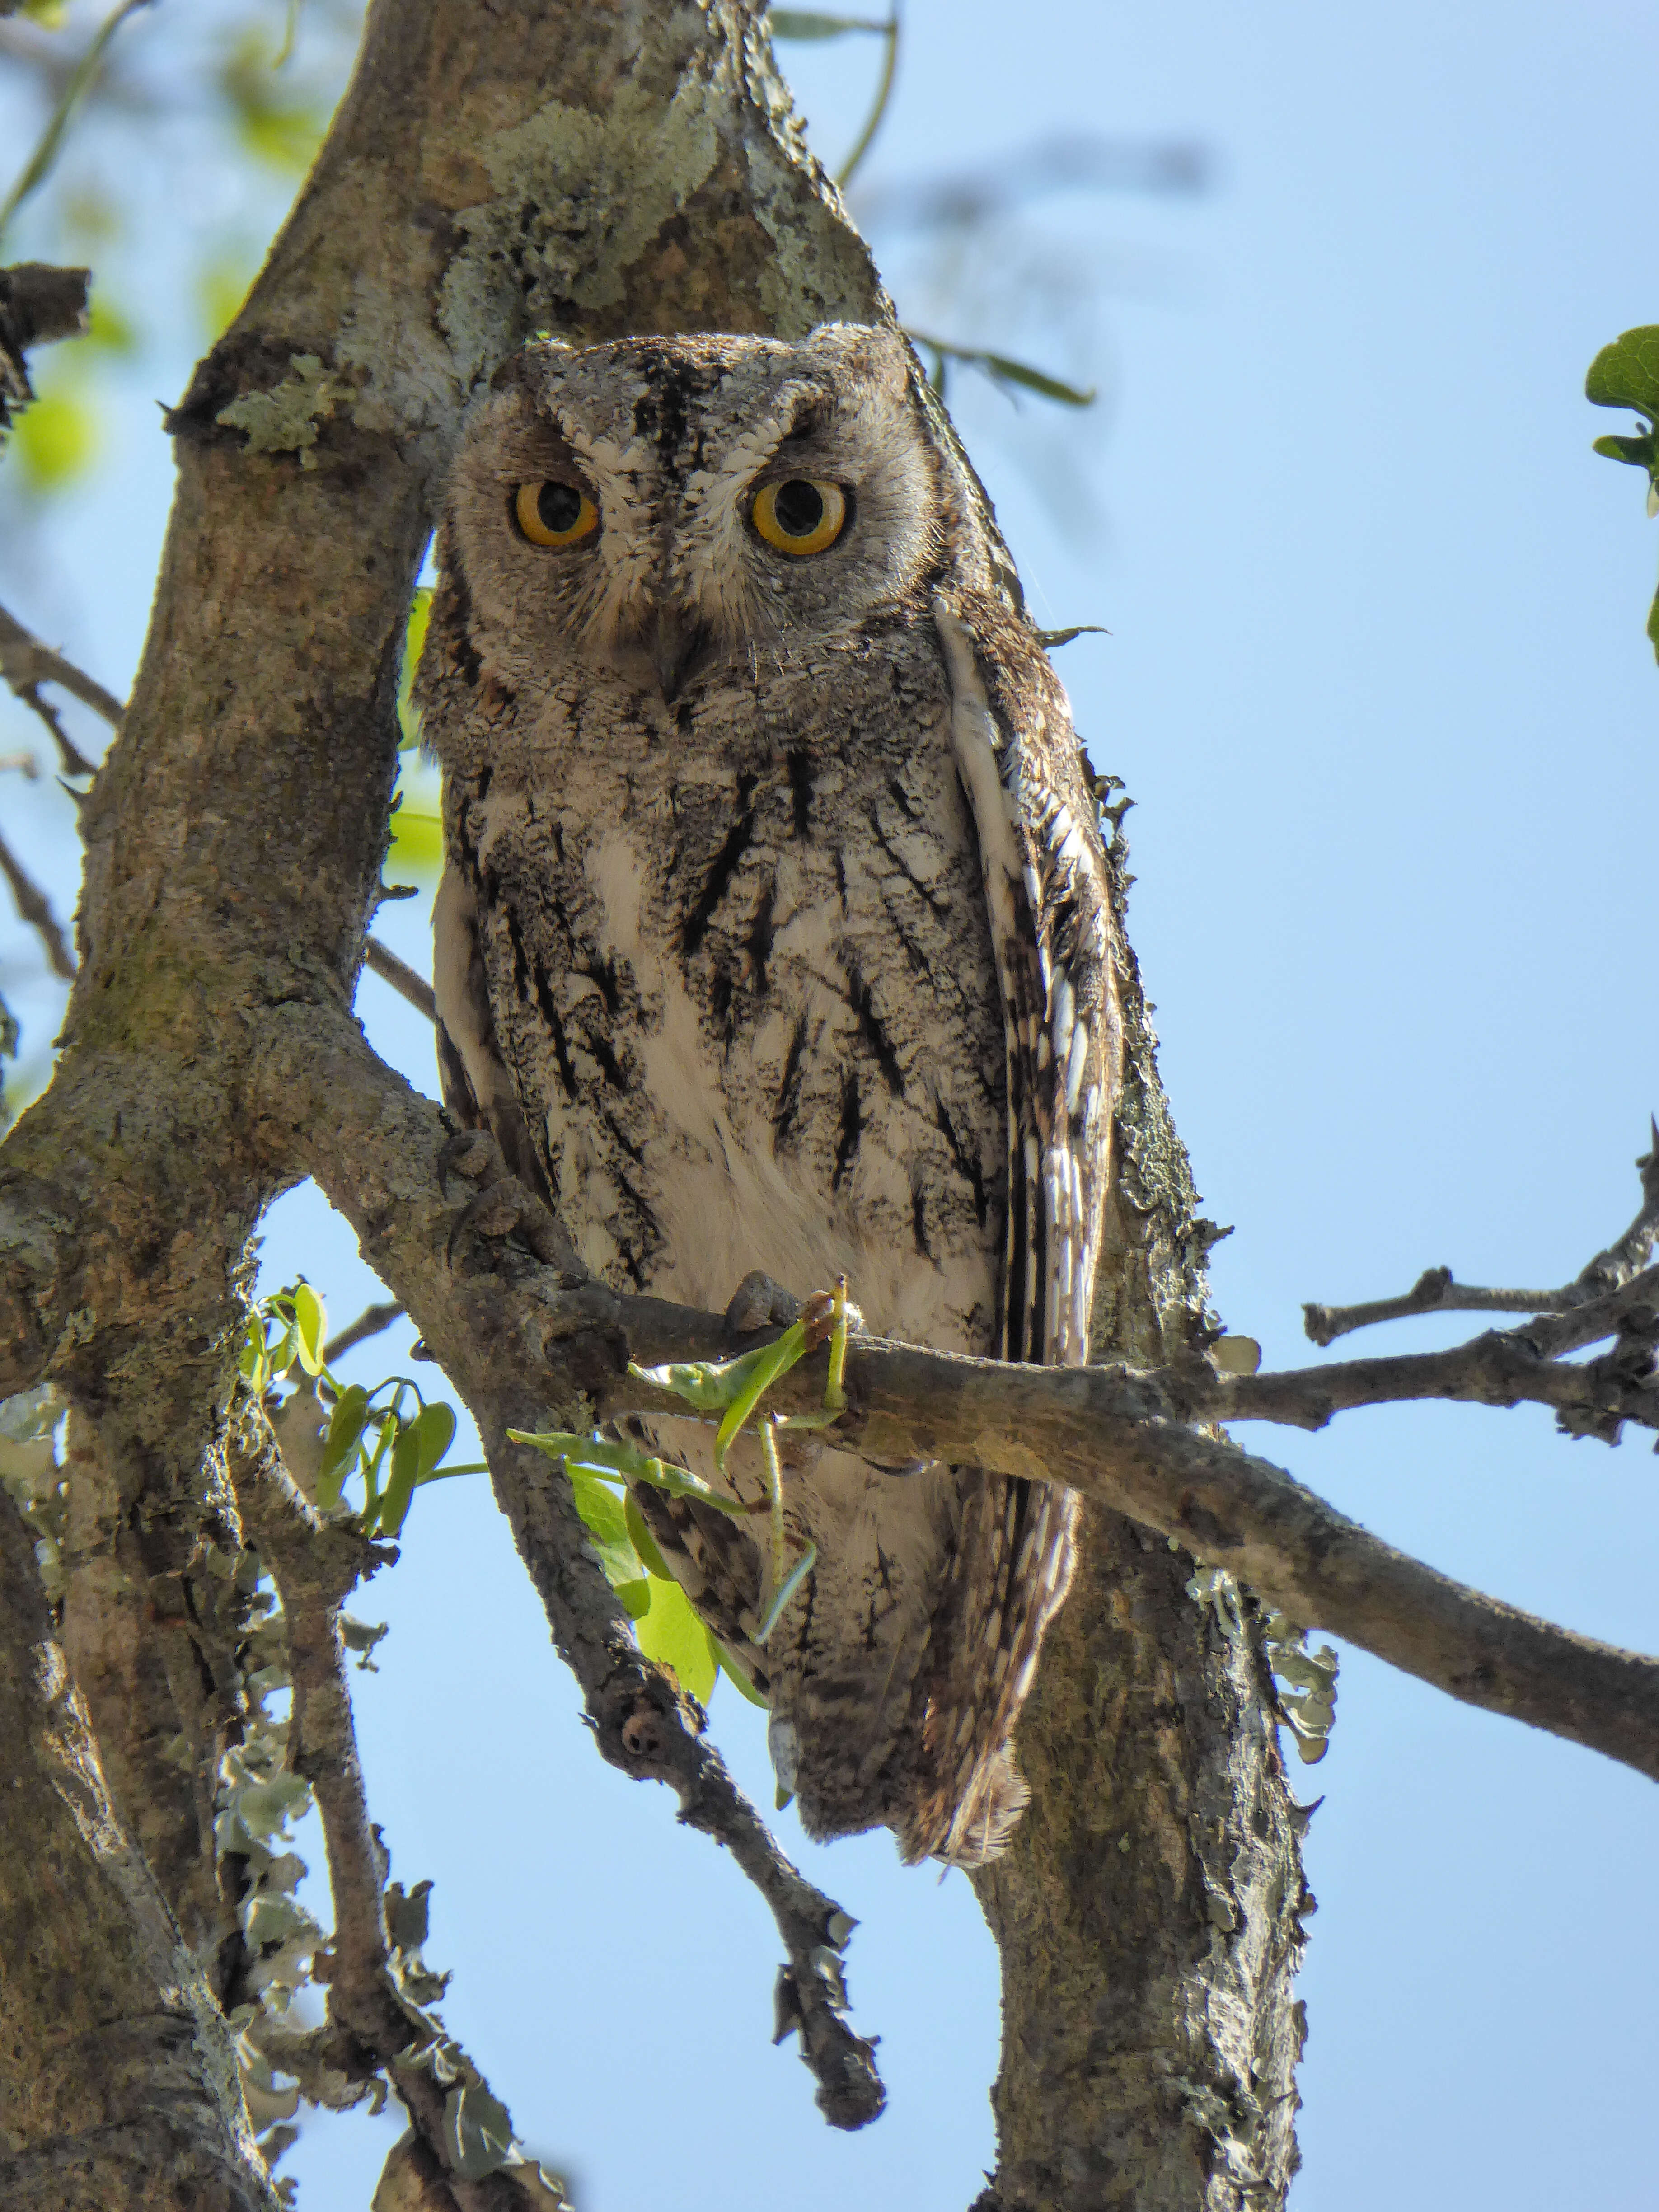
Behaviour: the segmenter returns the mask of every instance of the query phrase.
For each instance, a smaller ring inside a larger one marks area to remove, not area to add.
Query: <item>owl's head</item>
[[[915,592],[940,560],[953,492],[902,341],[886,331],[836,324],[798,343],[738,336],[631,339],[581,349],[538,341],[505,363],[470,427],[456,463],[448,508],[447,558],[458,564],[471,602],[470,630],[504,670],[526,679],[574,656],[671,696],[700,672],[739,659],[791,657],[812,637],[866,623]]]

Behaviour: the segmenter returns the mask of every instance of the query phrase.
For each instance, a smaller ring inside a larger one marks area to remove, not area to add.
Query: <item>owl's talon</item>
[[[453,1174],[477,1188],[506,1176],[505,1163],[495,1139],[486,1130],[468,1127],[453,1133],[441,1148],[435,1167],[441,1190],[447,1190],[447,1178]]]
[[[507,1171],[492,1139],[493,1164],[502,1169],[500,1179],[489,1184],[463,1209],[452,1231],[448,1249],[452,1261],[458,1241],[467,1231],[498,1242],[515,1236],[536,1259],[556,1269],[568,1285],[581,1282],[586,1275],[567,1236],[550,1210]]]

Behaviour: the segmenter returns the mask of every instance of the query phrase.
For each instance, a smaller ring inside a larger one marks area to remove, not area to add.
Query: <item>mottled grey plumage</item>
[[[446,872],[437,902],[435,973],[447,1096],[456,1112],[492,1127],[520,1175],[547,1190],[586,1261],[616,1284],[719,1310],[753,1268],[804,1294],[844,1272],[871,1327],[944,1348],[1057,1362],[1085,1357],[1120,1052],[1103,859],[1064,694],[994,557],[974,495],[897,337],[836,325],[799,344],[728,337],[528,348],[504,368],[464,442],[448,502],[419,698],[445,773]],[[1048,1487],[937,1465],[905,1475],[800,1439],[784,1455],[793,1547],[815,1541],[818,1564],[761,1650],[751,1639],[770,1592],[763,1529],[647,1490],[638,1499],[669,1563],[714,1633],[771,1703],[774,1759],[816,1834],[891,1824],[907,1856],[975,1860],[999,1848],[1024,1797],[1009,1738],[1071,1567],[1076,1503]],[[823,551],[780,550],[762,538],[757,493],[789,480],[844,492],[845,526]],[[555,520],[591,497],[580,538],[544,547],[526,537],[519,488],[555,484]],[[709,1430],[690,1420],[653,1424],[650,1441],[712,1474]],[[760,1479],[739,1446],[731,1480],[752,1499]]]

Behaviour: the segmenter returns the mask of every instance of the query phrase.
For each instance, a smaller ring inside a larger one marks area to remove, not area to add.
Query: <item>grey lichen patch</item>
[[[246,435],[246,451],[261,453],[299,453],[301,468],[314,469],[319,423],[350,397],[350,386],[337,380],[315,354],[290,356],[289,374],[270,391],[246,394],[219,411],[215,419],[222,426],[242,430]]]
[[[620,85],[607,111],[596,114],[551,99],[524,123],[496,135],[478,149],[496,196],[456,216],[467,244],[448,269],[440,295],[439,319],[453,349],[457,374],[465,388],[537,327],[568,328],[612,307],[624,296],[627,272],[665,221],[682,209],[714,168],[720,146],[719,111],[731,103],[728,90],[691,70],[666,104],[634,81]]]

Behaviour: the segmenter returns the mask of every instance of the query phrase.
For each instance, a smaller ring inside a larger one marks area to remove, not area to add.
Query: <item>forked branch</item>
[[[1620,1238],[1590,1261],[1575,1280],[1554,1291],[1489,1288],[1457,1284],[1449,1267],[1427,1268],[1410,1291],[1395,1297],[1340,1308],[1311,1302],[1304,1307],[1305,1334],[1322,1347],[1348,1333],[1381,1322],[1430,1312],[1451,1310],[1542,1314],[1569,1312],[1620,1288],[1648,1265],[1659,1227],[1659,1120],[1650,1119],[1651,1144],[1636,1163],[1641,1179],[1644,1203]]]

